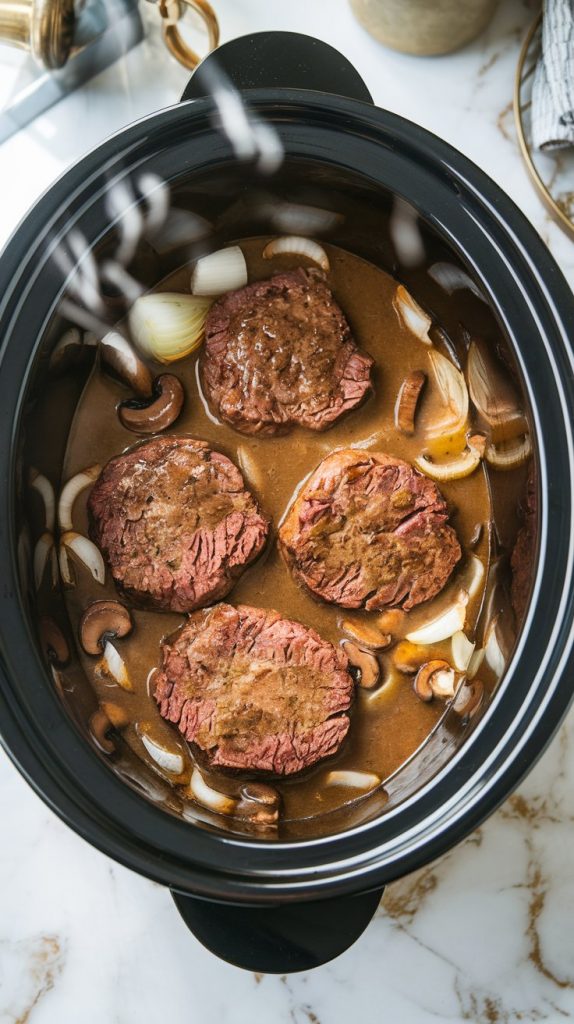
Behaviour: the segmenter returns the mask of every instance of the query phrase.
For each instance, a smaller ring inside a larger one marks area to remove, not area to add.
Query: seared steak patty
[[[238,468],[225,456],[209,448],[205,442],[186,438],[157,437],[111,460],[104,468],[89,496],[90,534],[107,559],[115,581],[127,595],[144,604],[180,612],[196,609],[226,595],[241,572],[262,551],[270,524],[249,491]]]
[[[298,424],[313,430],[324,430],[346,413],[360,404],[372,390],[371,375],[373,359],[358,349],[346,320],[321,272],[299,268],[229,293],[216,302],[207,317],[200,369],[202,384],[210,405],[218,417],[245,433],[280,434]]]
[[[408,610],[439,593],[462,555],[455,531],[447,522],[448,514],[446,504],[436,485],[404,461],[383,454],[353,450],[341,450],[331,454],[321,463],[301,490],[280,530],[280,544],[295,576],[317,596],[328,602],[351,608],[381,609],[387,606],[400,606]]]
[[[252,607],[220,604],[190,616],[185,626],[162,643],[161,666],[156,677],[155,694],[162,716],[177,725],[186,739],[201,749],[213,767],[271,772],[289,776],[338,751],[349,727],[348,709],[352,702],[354,687],[344,652],[322,639],[314,630],[282,617],[278,612]]]

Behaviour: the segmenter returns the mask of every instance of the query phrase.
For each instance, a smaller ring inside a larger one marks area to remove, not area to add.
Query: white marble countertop
[[[527,781],[483,827],[440,861],[390,887],[376,918],[357,945],[330,965],[305,975],[256,977],[217,961],[186,931],[166,891],[115,864],[70,832],[37,798],[0,753],[0,1024],[132,1024],[169,1020],[171,1024],[200,1021],[204,1024],[344,1024],[353,1019],[369,1024],[429,1024],[437,1020],[499,1024],[527,1021],[563,1022],[574,1015],[574,721],[572,715]],[[345,53],[363,74],[376,102],[419,122],[457,146],[503,186],[528,215],[574,284],[574,247],[551,222],[532,191],[515,143],[511,99],[519,42],[537,7],[532,0],[504,0],[488,32],[462,52],[442,58],[416,59],[389,52],[370,39],[354,21],[345,0],[290,0],[286,5],[255,0],[215,0],[224,40],[258,28],[301,30],[324,38]],[[150,38],[116,65],[0,148],[0,175],[5,197],[0,207],[0,245],[32,202],[62,170],[108,134],[149,111],[178,99],[187,73],[163,59],[157,37]]]

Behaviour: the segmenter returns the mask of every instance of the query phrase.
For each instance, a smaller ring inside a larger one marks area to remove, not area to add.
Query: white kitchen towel
[[[564,148],[574,144],[574,0],[543,0],[542,53],[536,68],[532,94],[532,141],[535,148],[545,150]]]

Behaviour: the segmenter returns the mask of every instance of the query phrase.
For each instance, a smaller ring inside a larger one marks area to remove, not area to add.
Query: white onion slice
[[[142,731],[140,738],[149,755],[162,770],[174,775],[181,775],[184,770],[184,759],[181,753],[169,750],[155,742],[150,736]]]
[[[479,466],[484,452],[485,440],[478,435],[467,440],[467,448],[459,455],[447,462],[438,463],[432,461],[424,455],[418,456],[413,460],[419,470],[432,479],[441,482],[465,478],[473,473]]]
[[[451,644],[452,659],[455,667],[458,671],[466,672],[475,649],[475,644],[469,640],[463,631],[458,631],[452,635]]]
[[[461,590],[453,602],[443,611],[419,627],[406,634],[406,639],[413,643],[423,645],[437,643],[450,638],[454,633],[463,630],[466,616],[466,608],[469,596],[467,591]]]
[[[489,628],[484,649],[484,659],[486,663],[493,672],[497,680],[501,679],[506,667],[506,659],[498,638],[495,620]]]
[[[206,317],[211,305],[211,299],[182,293],[165,292],[145,294],[136,300],[129,313],[129,322],[130,332],[135,344],[141,353],[164,363],[169,363],[186,357],[201,345]]]
[[[213,789],[206,783],[198,769],[194,768],[192,774],[189,789],[190,796],[207,808],[223,814],[233,814],[237,806],[237,801],[227,795]]]
[[[476,284],[468,274],[456,265],[445,262],[437,262],[430,267],[428,271],[429,276],[445,291],[450,295],[459,290],[466,289],[470,291],[478,298],[485,302],[485,298]]]
[[[367,791],[375,788],[380,785],[381,781],[380,777],[376,774],[359,771],[347,770],[333,770],[328,772],[324,780],[325,785],[335,785],[361,789]]]
[[[70,550],[76,557],[91,573],[96,582],[104,585],[105,579],[105,565],[101,553],[94,543],[86,537],[74,531],[68,531],[61,536],[60,557],[60,569],[65,584],[73,585],[73,577],[67,554]]]
[[[52,533],[46,530],[38,540],[35,546],[33,564],[35,588],[39,590],[44,576],[45,570],[49,559],[51,562],[54,549],[54,542]]]
[[[422,342],[429,346],[433,345],[428,333],[433,321],[428,315],[418,304],[403,285],[398,285],[393,300],[393,306],[403,324]]]
[[[199,259],[195,265],[191,278],[191,291],[194,296],[218,296],[230,291],[244,287],[248,281],[247,265],[242,251],[239,246],[232,246],[209,254]]]
[[[529,434],[523,436],[514,441],[504,442],[497,445],[493,444],[488,444],[485,452],[485,457],[488,463],[496,469],[503,470],[510,470],[518,467],[524,463],[530,456],[532,451],[532,446]]]
[[[484,659],[485,653],[484,648],[477,648],[474,652],[469,662],[466,673],[468,679],[473,679],[478,672]]]
[[[470,555],[467,567],[460,581],[470,598],[474,597],[479,591],[483,583],[485,572],[485,568],[481,559],[475,555]]]
[[[276,256],[281,255],[292,254],[306,257],[319,266],[325,273],[329,272],[330,266],[327,254],[323,247],[314,240],[301,236],[292,235],[277,238],[268,243],[265,247],[262,254],[264,259],[271,259]]]
[[[111,677],[124,690],[131,692],[133,688],[125,662],[115,647],[110,641],[106,641],[104,648],[102,660],[98,663],[99,669],[103,674]]]
[[[440,393],[442,403],[445,408],[445,415],[428,427],[425,433],[427,438],[435,438],[464,431],[468,419],[469,399],[468,390],[463,373],[447,358],[436,350],[432,350],[429,355],[436,383]]]
[[[61,492],[58,505],[58,518],[60,530],[65,532],[73,529],[72,512],[74,503],[79,494],[87,487],[94,483],[100,473],[101,469],[100,465],[96,464],[80,472],[68,480]]]
[[[53,533],[55,520],[55,497],[54,488],[46,476],[31,468],[29,479],[30,486],[41,496],[44,504],[44,522],[45,530]]]

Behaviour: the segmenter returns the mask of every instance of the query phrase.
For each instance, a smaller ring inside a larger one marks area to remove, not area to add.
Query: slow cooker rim
[[[323,109],[326,107],[332,107],[336,113],[341,113],[341,106],[345,106],[345,110],[348,116],[354,111],[348,108],[354,108],[356,114],[356,108],[359,108],[362,116],[368,115],[367,119],[371,121],[374,115],[380,115],[390,120],[392,127],[392,122],[398,122],[403,130],[406,123],[407,131],[413,129],[417,133],[421,133],[420,138],[427,142],[427,147],[429,138],[436,144],[436,148],[442,151],[439,158],[445,159],[446,155],[452,155],[453,151],[452,148],[431,136],[422,129],[405,121],[395,115],[390,115],[385,112],[378,111],[365,104],[354,101],[343,101],[339,98],[317,97],[313,94],[305,93],[301,94],[296,91],[291,91],[286,95],[284,90],[278,91],[274,97],[271,90],[263,90],[263,97],[253,95],[253,101],[257,103],[262,103],[265,108],[269,103],[286,102],[293,104],[295,100],[300,103],[305,107],[313,103],[317,104]],[[357,880],[356,875],[349,879],[345,879],[341,876],[337,876],[338,879],[328,878],[326,883],[329,887],[329,894],[336,890],[335,883],[336,881],[341,891],[351,891],[352,889],[365,888],[367,881],[369,885],[379,884],[383,880],[388,880],[376,877],[376,871],[364,871]],[[137,123],[129,129],[125,130],[109,140],[96,150],[89,154],[94,160],[103,150],[107,151],[113,142],[118,139],[124,140],[125,135],[140,129],[143,126],[156,119],[165,120],[165,116],[171,111],[167,110],[150,116]],[[152,872],[149,865],[149,855],[145,864],[139,865],[137,869],[161,881],[165,881],[178,887],[185,889],[189,887],[189,881],[186,881],[182,878],[179,882],[175,876],[177,873],[174,869],[175,865],[172,865],[168,872],[168,877],[163,870],[161,877]],[[488,179],[479,170],[472,165],[464,158],[456,154],[457,158],[462,165],[466,165],[467,176],[470,168],[477,178],[482,177],[483,181],[488,183],[490,188],[495,190],[495,194],[493,198],[497,201],[499,211],[504,202],[510,205],[510,200]],[[123,849],[122,843],[116,849],[111,850],[107,842],[99,842],[90,834],[90,841],[97,845],[106,852],[110,853],[118,859],[131,866],[135,866],[132,859],[125,854],[125,856],[120,855],[120,847]],[[290,892],[316,892],[317,882],[303,882],[301,886],[296,887],[291,879],[288,885]],[[252,844],[243,842],[235,837],[230,838],[217,836],[217,842],[222,843],[227,845],[240,846],[246,849],[253,849]],[[508,765],[514,768],[514,781],[510,784],[514,785],[517,780],[526,769],[531,766],[531,760],[529,758],[520,765]],[[513,213],[518,215],[518,225],[514,225],[521,229],[524,236],[524,229],[527,228],[526,234],[534,235],[533,230],[522,217],[522,216],[511,203]],[[538,250],[539,249],[549,265],[546,269],[546,273],[557,270],[551,258],[544,249],[541,242],[537,239]],[[34,787],[38,789],[38,784],[35,779],[30,779],[30,774],[27,770],[24,757],[18,757],[16,750],[14,748],[12,753],[16,755],[16,759],[20,761],[20,767],[24,774],[27,774]],[[193,100],[183,108],[179,106],[169,109],[177,112],[177,120],[179,120],[179,112],[186,107],[194,107],[197,113],[197,104],[209,105],[209,101]],[[59,184],[63,181],[68,181],[80,167],[84,168],[85,163],[88,158],[84,158],[61,179]],[[568,291],[564,292],[567,287],[563,281],[562,288],[566,299],[565,304],[569,309],[570,315],[573,316],[572,297]],[[555,712],[551,731],[553,731],[562,715],[565,708],[560,709],[555,701],[554,712]],[[328,845],[332,845],[335,840],[353,835],[353,829],[350,833],[343,833],[338,836],[331,837],[327,837],[326,841]],[[472,824],[462,825],[460,831],[465,833],[478,822],[479,807],[477,805],[476,809],[477,815]],[[233,889],[236,896],[239,896],[241,891],[244,895],[248,892],[248,886],[240,887],[229,885],[229,890]],[[446,847],[445,838],[448,831],[444,830],[439,837],[441,849]],[[211,896],[214,895],[210,885],[207,889],[207,883],[204,876],[202,883],[205,892]],[[430,856],[435,856],[434,852],[429,854],[427,846],[421,857],[422,862],[428,860]],[[461,838],[461,835],[456,835],[454,831],[448,833],[451,837],[449,840],[449,845]],[[401,873],[406,867],[410,870],[412,865],[407,865],[407,861],[402,861],[400,870],[395,873]],[[305,841],[300,844],[295,844],[307,848],[313,845],[314,841]],[[66,817],[58,802],[54,807],[61,816]],[[482,817],[486,816],[492,808],[491,804],[482,812]],[[222,891],[221,879],[218,879],[218,883],[216,887],[216,891]],[[168,817],[165,812],[153,809],[165,819]],[[268,895],[272,892],[273,886],[266,886],[266,892]],[[189,879],[189,871],[186,866],[184,873],[187,879]],[[75,821],[67,821],[78,830],[78,827]],[[46,196],[40,200],[38,205],[34,209],[37,210],[39,205],[46,199]],[[44,791],[40,793],[45,799],[49,799]],[[92,823],[93,819],[88,811],[89,822]],[[499,785],[499,792],[507,787]],[[10,246],[9,244],[4,254],[8,254]],[[11,742],[13,748],[17,747],[17,743]],[[118,781],[121,786],[125,789],[125,784]],[[49,196],[56,186],[53,186],[53,189],[49,191],[48,196]],[[549,725],[550,720],[546,718],[546,725]],[[190,825],[184,825],[183,827],[188,830]],[[259,94],[261,90],[255,90],[254,93]],[[277,845],[273,844],[273,849],[278,849]],[[258,888],[262,880],[258,880],[257,884]],[[522,232],[518,229],[519,238]],[[500,799],[504,797],[505,793],[503,792]],[[526,240],[532,242],[532,237]],[[294,848],[289,843],[289,849]],[[259,843],[256,848],[261,848]],[[14,240],[16,243],[18,235]],[[499,784],[501,778],[499,773]],[[90,749],[86,745],[86,750]],[[29,215],[28,221],[32,215]],[[546,728],[544,732],[549,731]],[[268,850],[268,846],[264,847]]]

